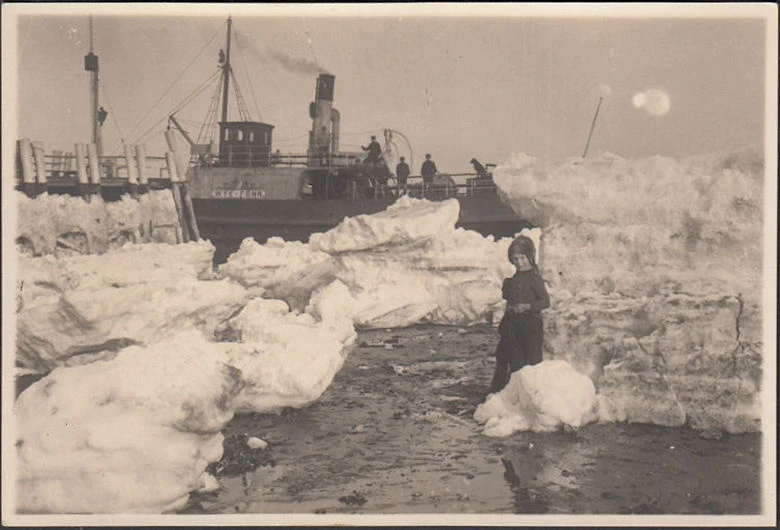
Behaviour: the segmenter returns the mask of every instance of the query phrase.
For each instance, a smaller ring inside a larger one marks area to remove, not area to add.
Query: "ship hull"
[[[333,228],[345,218],[382,211],[395,201],[395,197],[383,197],[371,199],[299,199],[279,200],[193,199],[193,205],[201,236],[212,241],[217,248],[214,259],[218,263],[224,262],[230,254],[236,250],[244,238],[251,237],[262,243],[275,236],[291,241],[307,241],[312,233],[323,232]],[[460,212],[457,226],[495,237],[510,237],[531,224],[520,217],[495,194],[456,197],[460,204]]]

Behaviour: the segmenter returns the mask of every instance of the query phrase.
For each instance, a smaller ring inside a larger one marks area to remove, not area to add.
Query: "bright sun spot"
[[[649,113],[653,115],[660,116],[666,114],[670,109],[670,100],[668,95],[663,90],[657,89],[648,89],[647,91],[638,93],[633,96],[632,101],[635,108],[643,108]]]

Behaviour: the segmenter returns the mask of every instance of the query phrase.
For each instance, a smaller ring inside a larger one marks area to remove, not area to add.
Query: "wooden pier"
[[[122,156],[99,156],[96,144],[75,143],[73,152],[53,151],[47,154],[42,143],[23,138],[17,142],[16,179],[16,189],[33,198],[45,193],[65,195],[80,197],[89,202],[97,195],[108,201],[115,201],[126,195],[136,198],[152,190],[171,189],[182,232],[182,240],[186,242],[200,238],[192,204],[186,184],[186,161],[182,160],[173,152],[166,153],[165,157],[147,157],[144,145],[124,145]]]
[[[32,198],[44,192],[69,194],[85,196],[106,193],[110,195],[128,193],[132,194],[143,193],[151,189],[171,189],[171,171],[167,164],[166,157],[154,157],[146,156],[144,145],[124,145],[124,155],[114,156],[98,156],[95,144],[75,143],[73,152],[64,152],[55,150],[47,154],[42,143],[23,138],[17,142],[17,188]]]

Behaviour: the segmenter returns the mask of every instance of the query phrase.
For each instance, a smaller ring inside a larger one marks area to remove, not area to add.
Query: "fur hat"
[[[514,254],[519,253],[526,256],[533,267],[536,267],[535,258],[535,246],[532,240],[526,236],[519,236],[511,243],[508,249],[508,258],[511,263]]]

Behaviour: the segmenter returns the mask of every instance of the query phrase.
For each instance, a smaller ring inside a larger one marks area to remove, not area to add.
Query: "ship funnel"
[[[314,165],[322,165],[327,160],[328,156],[334,154],[334,149],[338,150],[338,114],[332,107],[334,94],[335,76],[325,73],[318,75],[315,92],[315,101],[310,104],[310,116],[312,120],[312,130],[310,131],[309,152],[310,163]]]
[[[317,81],[315,99],[318,100],[325,100],[331,102],[333,101],[334,92],[335,76],[328,74],[319,74]]]

